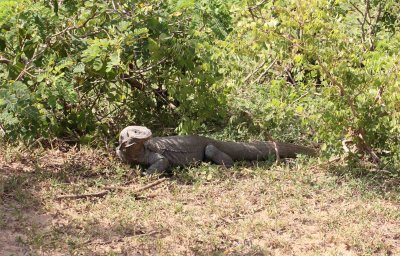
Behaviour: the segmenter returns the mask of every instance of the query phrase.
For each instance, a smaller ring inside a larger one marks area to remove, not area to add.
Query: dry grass
[[[64,153],[57,151],[26,153],[3,151],[0,162],[0,251],[5,255],[22,255],[26,252],[37,255],[261,255],[400,255],[400,219],[398,186],[376,186],[360,178],[339,174],[320,167],[312,167],[308,164],[300,165],[300,161],[284,165],[264,165],[257,167],[238,166],[231,170],[205,165],[187,170],[179,170],[167,181],[142,193],[139,197],[129,192],[153,181],[158,177],[139,177],[126,166],[120,164],[106,153],[86,149]],[[102,198],[71,200],[55,200],[56,195],[97,191],[107,185],[119,185],[131,181],[132,190],[116,191]],[[390,180],[395,183],[399,180]]]

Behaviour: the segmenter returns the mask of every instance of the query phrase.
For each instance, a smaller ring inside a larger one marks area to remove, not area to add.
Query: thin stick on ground
[[[56,198],[57,200],[66,199],[79,199],[93,197],[102,197],[109,193],[111,191],[109,190],[102,190],[104,191],[94,192],[96,193],[78,194],[65,195],[57,196]]]
[[[81,194],[61,195],[56,197],[57,200],[66,199],[78,199],[96,197],[102,197],[115,190],[127,190],[132,188],[126,187],[108,187],[103,190],[98,192],[83,194]],[[136,189],[133,192],[133,194],[137,194],[143,191],[151,188],[167,180],[167,178],[162,178],[144,186]]]
[[[161,179],[154,181],[154,182],[139,188],[134,191],[134,193],[138,193],[153,187],[169,179],[165,178],[161,178]]]

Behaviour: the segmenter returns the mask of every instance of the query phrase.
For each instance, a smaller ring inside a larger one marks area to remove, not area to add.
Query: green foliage
[[[221,1],[209,1],[214,6],[218,6],[221,10],[206,8],[198,9],[189,2],[157,1],[65,1],[59,5],[56,1],[47,3],[31,1],[3,1],[0,40],[1,115],[0,120],[9,138],[34,139],[40,137],[62,136],[75,141],[88,142],[93,136],[106,138],[117,133],[122,127],[133,123],[156,127],[180,127],[180,132],[186,133],[199,128],[203,125],[221,121],[224,114],[225,95],[219,93],[213,85],[220,77],[211,57],[210,48],[201,44],[211,45],[213,38],[222,38],[230,28],[229,14]],[[207,2],[197,4],[208,7]]]
[[[396,1],[316,1],[281,0],[249,3],[248,9],[238,8],[234,11],[236,28],[221,45],[227,53],[221,56],[220,60],[227,68],[223,83],[228,84],[233,88],[233,99],[230,103],[234,108],[236,119],[242,120],[243,112],[253,122],[247,122],[261,131],[267,132],[267,137],[297,141],[313,141],[319,143],[323,152],[330,154],[347,154],[351,159],[363,157],[382,164],[386,168],[398,166],[399,148],[399,115],[398,102],[400,95],[398,78],[399,72],[398,54],[400,49],[398,43],[399,15],[396,11],[400,6]]]

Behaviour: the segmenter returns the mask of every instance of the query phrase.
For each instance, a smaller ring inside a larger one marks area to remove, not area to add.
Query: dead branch
[[[133,191],[134,194],[136,194],[143,191],[153,187],[167,180],[167,178],[162,178],[160,179],[155,181],[142,187],[138,188]],[[131,189],[130,187],[116,186],[109,186],[111,187],[106,187],[104,188],[111,191],[116,190],[127,190]]]
[[[93,197],[102,197],[109,193],[111,191],[109,190],[102,190],[104,191],[94,192],[96,193],[78,194],[65,195],[57,196],[56,198],[57,200],[66,199],[79,199]]]
[[[154,182],[144,186],[135,190],[134,193],[138,193],[153,187],[159,184],[160,184],[165,181],[169,179],[165,178],[161,178],[163,179],[160,179]]]
[[[362,147],[364,151],[366,151],[371,156],[375,163],[379,163],[381,161],[380,159],[372,147],[372,146],[369,145],[364,138],[365,131],[364,128],[360,128],[358,132],[358,136],[361,142],[361,145],[358,147]]]
[[[11,61],[2,56],[0,56],[0,63],[6,64],[10,64],[11,62]]]
[[[102,197],[113,191],[118,190],[128,190],[132,188],[128,187],[122,187],[114,186],[112,187],[105,187],[105,189],[104,190],[92,193],[81,194],[61,195],[56,197],[57,200],[66,199],[78,199],[96,197]],[[138,195],[139,193],[143,191],[151,188],[167,180],[167,178],[162,178],[144,186],[136,189],[132,192],[134,195]]]

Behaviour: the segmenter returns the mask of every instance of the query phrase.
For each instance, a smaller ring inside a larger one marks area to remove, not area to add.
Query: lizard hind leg
[[[218,165],[223,165],[228,168],[233,166],[234,162],[232,158],[227,154],[224,152],[220,150],[215,146],[211,144],[208,144],[205,148],[205,157],[208,161],[209,160]]]

